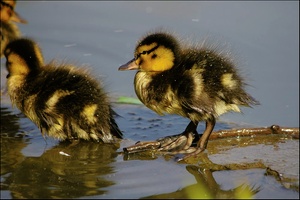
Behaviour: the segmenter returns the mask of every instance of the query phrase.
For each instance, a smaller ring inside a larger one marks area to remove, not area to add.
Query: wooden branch
[[[280,127],[279,125],[273,125],[269,127],[253,128],[231,129],[229,130],[220,130],[212,133],[209,138],[211,140],[223,138],[234,137],[242,136],[242,137],[246,136],[261,135],[280,134],[286,135],[291,137],[294,139],[299,139],[299,128]]]

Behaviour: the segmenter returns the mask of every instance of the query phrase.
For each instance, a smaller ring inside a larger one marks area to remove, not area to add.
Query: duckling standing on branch
[[[134,54],[134,58],[127,63],[119,67],[119,70],[138,70],[135,76],[134,83],[135,91],[138,97],[146,106],[160,115],[169,114],[176,114],[190,119],[191,121],[183,132],[179,137],[166,137],[167,143],[159,147],[159,151],[166,151],[184,153],[188,153],[185,158],[200,153],[206,149],[209,137],[212,132],[218,117],[223,114],[230,111],[241,112],[239,106],[245,106],[249,107],[260,103],[243,90],[246,84],[243,79],[239,74],[234,64],[231,60],[214,49],[203,47],[183,47],[175,37],[168,33],[164,32],[158,32],[148,35],[138,42]],[[206,128],[200,140],[197,131],[197,126],[200,121],[206,121]],[[192,143],[194,139],[198,140],[196,148],[191,147]],[[125,153],[128,149],[124,148]]]
[[[0,19],[1,21],[0,26],[1,46],[1,58],[4,54],[4,50],[7,44],[11,41],[19,37],[20,37],[21,34],[17,26],[13,22],[23,23],[27,23],[27,21],[20,17],[17,12],[14,11],[15,6],[16,4],[16,0],[0,0]]]
[[[85,69],[74,66],[70,64],[57,64],[53,61],[45,65],[41,50],[35,42],[26,38],[20,38],[8,44],[5,50],[5,56],[7,60],[6,65],[8,71],[7,80],[8,93],[13,104],[17,106],[23,113],[39,127],[43,135],[46,134],[51,137],[61,140],[77,141],[80,139],[108,143],[113,143],[116,138],[121,138],[122,134],[117,125],[113,117],[115,113],[111,108],[108,96],[99,81],[91,76]]]

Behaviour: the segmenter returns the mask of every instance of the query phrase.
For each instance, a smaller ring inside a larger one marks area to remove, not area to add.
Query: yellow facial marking
[[[233,74],[229,73],[225,73],[227,74],[223,74],[221,77],[221,82],[223,86],[230,89],[234,89],[237,85],[237,81],[232,78]]]
[[[12,53],[8,55],[7,60],[7,68],[10,74],[10,76],[17,75],[27,75],[29,72],[29,66],[27,66],[27,65],[24,59],[23,59],[18,55],[14,53]]]
[[[97,104],[91,104],[93,105],[89,105],[85,106],[82,112],[82,115],[85,116],[90,123],[93,123],[97,122],[97,118],[95,117],[95,113],[98,107]]]
[[[156,47],[158,45],[155,43],[153,43],[149,45],[144,45],[140,47],[137,48],[137,52],[136,56],[139,55],[136,60],[136,64],[139,65],[141,70],[146,71],[151,71],[158,72],[167,70],[172,68],[174,64],[174,58],[175,60],[174,54],[171,50],[163,46],[159,46],[154,50],[147,53],[146,52]]]

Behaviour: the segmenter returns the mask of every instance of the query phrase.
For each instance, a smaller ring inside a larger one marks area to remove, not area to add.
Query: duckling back
[[[41,51],[37,44],[31,40],[27,39],[18,39],[9,43],[5,51],[5,55],[7,60],[7,68],[9,73],[7,82],[8,90],[12,103],[16,105],[20,110],[40,128],[42,133],[61,140],[67,140],[82,139],[87,140],[102,141],[106,143],[111,143],[117,138],[121,138],[122,134],[117,125],[113,117],[114,112],[111,107],[108,96],[100,82],[91,76],[85,69],[64,63],[58,64],[54,62],[44,65]]]
[[[203,105],[203,109],[214,116],[216,118],[224,113],[231,111],[237,112],[241,112],[239,106],[251,107],[253,105],[259,105],[258,101],[245,91],[245,86],[247,85],[235,65],[230,58],[223,55],[216,50],[204,47],[199,49],[192,49],[184,50],[182,54],[182,63],[184,63],[183,76],[182,80],[191,80],[182,82],[182,89],[178,89],[178,96],[183,96],[182,91],[190,91],[187,96],[191,96],[192,105]],[[174,67],[174,71],[181,71],[180,67]],[[190,90],[189,88],[194,88]]]

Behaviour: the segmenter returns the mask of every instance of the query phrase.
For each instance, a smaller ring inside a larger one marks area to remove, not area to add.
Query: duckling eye
[[[144,55],[148,53],[147,51],[144,51],[140,54]]]
[[[4,2],[5,1],[1,1],[0,4],[2,9],[2,6],[5,6],[12,10],[14,10],[14,7],[9,4]]]

